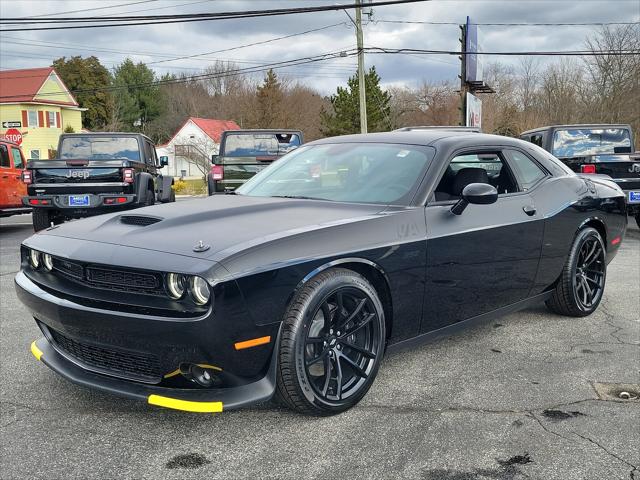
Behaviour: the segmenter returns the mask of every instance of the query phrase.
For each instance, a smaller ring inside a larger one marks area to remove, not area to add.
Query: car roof
[[[80,136],[84,137],[89,136],[131,136],[142,137],[148,140],[152,143],[154,143],[152,139],[144,134],[137,132],[75,132],[73,133],[63,133],[62,136],[69,137]]]
[[[461,131],[465,131],[481,133],[481,129],[479,127],[463,126],[405,126],[392,131],[402,131],[425,130],[440,130]]]
[[[552,125],[540,127],[524,131],[519,135],[523,135],[542,131],[554,129],[579,128],[622,128],[629,129],[631,128],[629,124],[601,124],[596,123],[592,124],[566,124]]]
[[[521,145],[522,140],[509,137],[474,132],[472,131],[459,131],[440,129],[435,129],[431,130],[419,130],[387,132],[363,134],[348,135],[333,137],[317,140],[306,145],[342,143],[392,143],[412,145],[434,146],[438,143],[457,144],[461,146],[494,145]]]
[[[226,130],[223,132],[224,134],[251,133],[301,133],[301,130],[297,129],[240,129],[236,130]]]

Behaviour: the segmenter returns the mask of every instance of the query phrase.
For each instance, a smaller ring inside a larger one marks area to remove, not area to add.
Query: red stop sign
[[[19,145],[22,143],[22,135],[20,131],[16,129],[12,128],[13,129],[8,129],[5,133],[5,137],[6,139],[15,143]]]

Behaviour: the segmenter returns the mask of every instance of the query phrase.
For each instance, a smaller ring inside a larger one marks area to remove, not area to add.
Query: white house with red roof
[[[176,177],[191,178],[201,178],[210,170],[210,156],[218,154],[219,145],[222,133],[227,130],[239,130],[240,128],[234,121],[189,117],[168,142],[156,147],[158,156],[164,156],[168,157],[169,164],[161,170],[163,174]]]
[[[23,151],[28,159],[46,159],[52,157],[57,146],[60,134],[68,127],[79,133],[82,129],[81,112],[87,109],[80,108],[76,100],[52,67],[0,71],[0,134],[20,143]]]

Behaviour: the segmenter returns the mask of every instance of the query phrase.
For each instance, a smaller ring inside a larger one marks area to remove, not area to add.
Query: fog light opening
[[[180,372],[182,376],[188,380],[197,384],[203,387],[208,388],[219,385],[221,381],[217,371],[213,368],[190,363],[184,363],[180,365]]]

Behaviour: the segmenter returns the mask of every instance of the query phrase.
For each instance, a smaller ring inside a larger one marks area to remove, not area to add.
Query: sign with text
[[[475,127],[481,128],[482,114],[482,100],[475,96],[470,93],[466,93],[466,126]]]
[[[20,128],[22,125],[21,121],[3,121],[2,124],[2,128],[6,128],[4,129],[11,128]]]
[[[4,136],[6,139],[19,145],[22,143],[22,136],[21,132],[16,129],[10,129],[5,132]]]
[[[479,41],[478,26],[475,24],[471,23],[470,17],[467,17],[466,26],[466,35],[465,52],[466,50],[465,59],[466,64],[465,66],[466,76],[465,81],[470,83],[481,82],[483,81],[483,62],[481,56],[476,53],[482,51]]]

